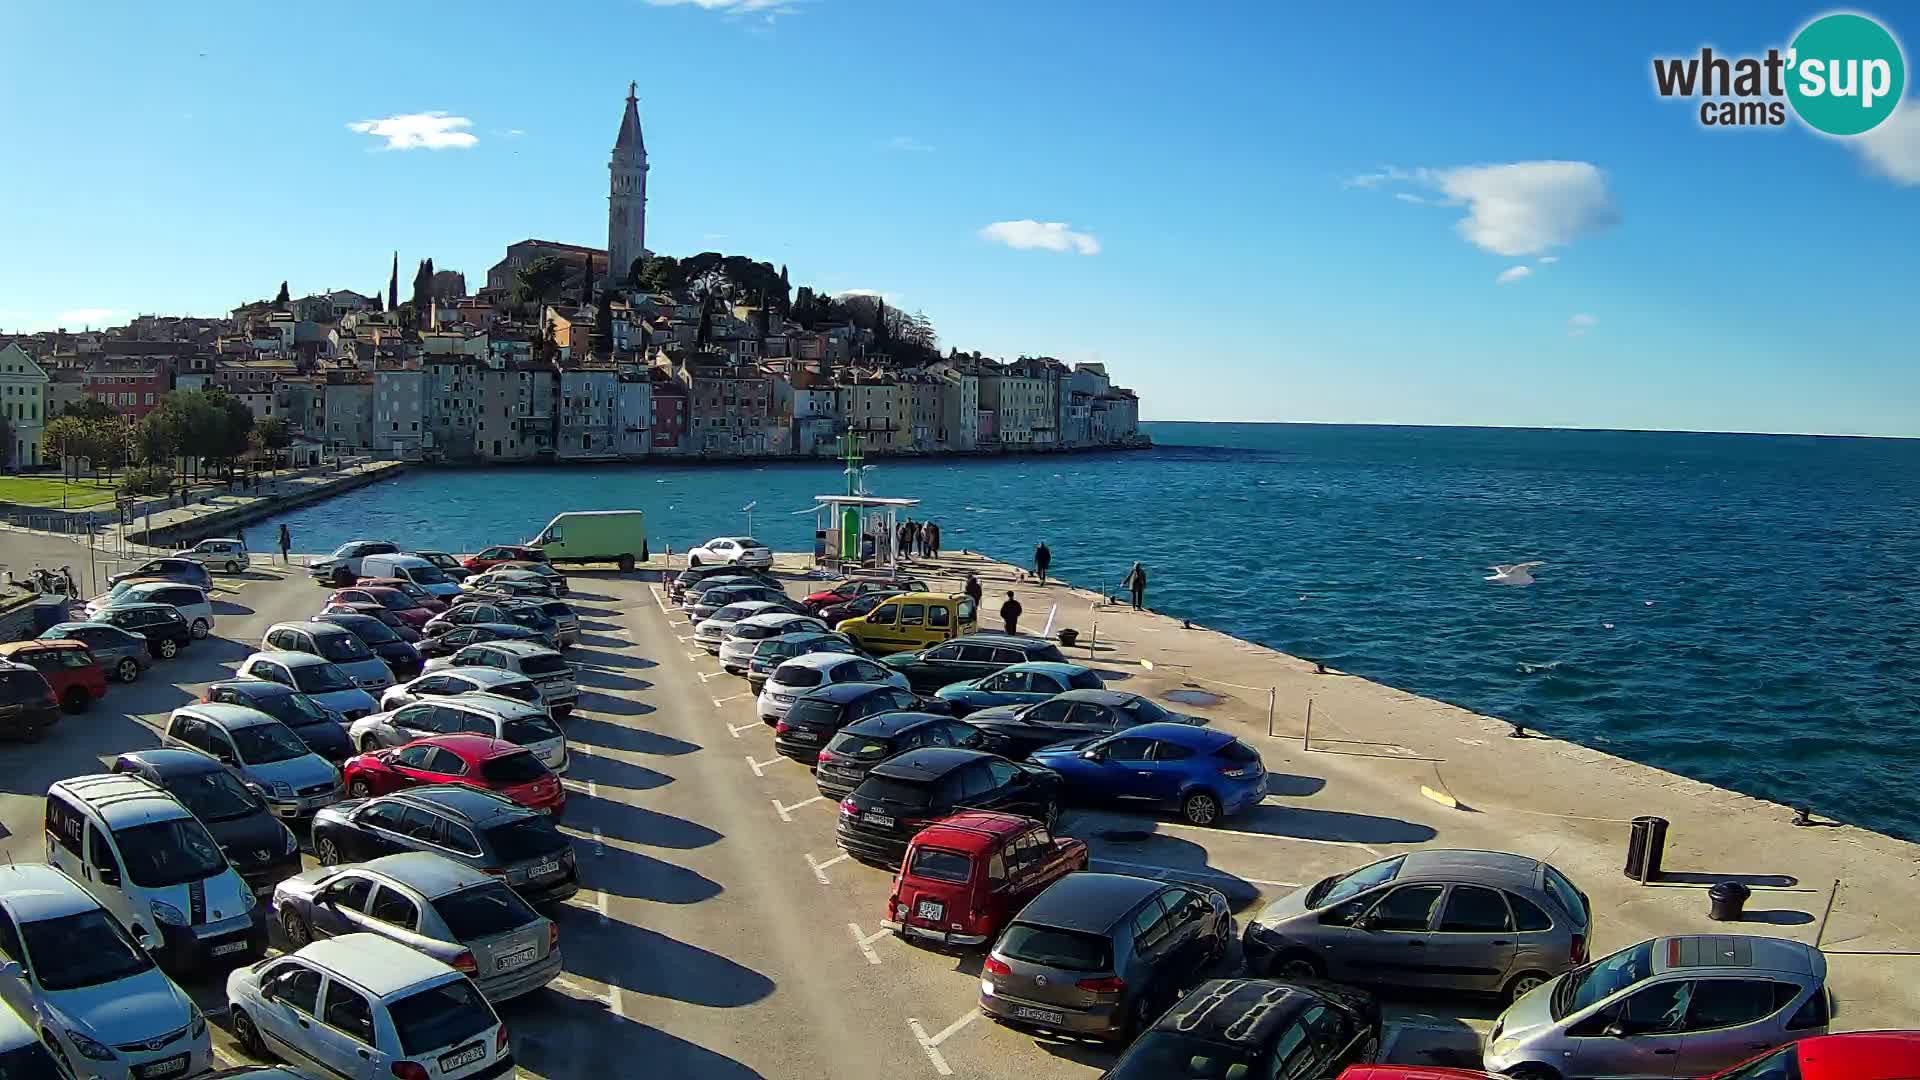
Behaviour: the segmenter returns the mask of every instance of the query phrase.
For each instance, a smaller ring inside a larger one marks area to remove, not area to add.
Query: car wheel
[[[84,688],[75,686],[68,689],[64,695],[62,705],[68,713],[78,713],[86,711],[92,702],[92,697]]]
[[[1379,1034],[1375,1032],[1368,1035],[1358,1049],[1357,1055],[1353,1060],[1356,1064],[1372,1063],[1376,1061],[1379,1055],[1380,1045]]]
[[[364,779],[357,778],[349,783],[347,790],[348,796],[352,798],[367,798],[372,794],[369,786]]]
[[[315,837],[315,853],[317,861],[324,866],[332,866],[341,864],[341,854],[334,840],[329,837]]]
[[[1550,976],[1543,972],[1535,971],[1527,971],[1516,976],[1507,984],[1505,995],[1509,1003],[1516,1001],[1549,980]]]
[[[343,566],[335,569],[332,575],[332,579],[336,588],[345,588],[354,584],[354,574],[347,568]]]
[[[73,1077],[80,1075],[72,1069],[70,1060],[50,1030],[42,1032],[43,1042],[51,1049],[60,1067],[63,1076]]]
[[[159,656],[164,659],[170,659],[176,656],[179,650],[179,643],[173,639],[169,638],[160,641],[158,645]]]
[[[689,556],[689,567],[698,567],[702,565],[698,556]]]
[[[1188,795],[1182,803],[1181,810],[1182,817],[1190,824],[1205,826],[1216,824],[1220,815],[1220,807],[1217,799],[1211,792],[1197,791]]]
[[[288,908],[282,916],[282,926],[285,937],[292,949],[296,950],[311,942],[313,938],[311,929],[304,917],[294,909]]]
[[[359,741],[356,748],[357,753],[364,754],[370,753],[379,748],[377,743],[373,736],[370,734],[362,737]]]
[[[240,564],[236,561],[229,561],[225,566],[226,572],[230,574],[238,574],[241,570]]]
[[[139,675],[140,669],[139,663],[131,658],[123,658],[116,667],[118,680],[125,683],[133,683]]]
[[[1273,977],[1285,980],[1312,979],[1325,978],[1324,965],[1312,954],[1304,951],[1296,950],[1281,955],[1273,960],[1269,966],[1268,972]]]
[[[1531,1063],[1516,1066],[1504,1074],[1512,1080],[1560,1080],[1559,1073],[1547,1066]]]
[[[207,638],[210,632],[210,625],[205,619],[195,619],[191,626],[190,631],[194,639],[201,640]]]
[[[1148,992],[1143,991],[1135,1000],[1129,1011],[1127,1022],[1119,1034],[1119,1042],[1123,1045],[1131,1042],[1150,1028],[1155,1018],[1155,1011]]]
[[[245,1053],[252,1057],[263,1060],[267,1058],[267,1050],[256,1026],[244,1010],[234,1007],[231,1011],[231,1024],[236,1042]]]
[[[618,563],[619,567],[622,572],[629,573],[633,571],[635,566],[635,558],[630,554],[624,554],[619,557]]]

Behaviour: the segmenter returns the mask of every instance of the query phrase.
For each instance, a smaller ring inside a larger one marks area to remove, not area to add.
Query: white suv
[[[203,1073],[214,1066],[206,1017],[125,931],[118,920],[74,881],[48,865],[0,865],[0,997],[39,1031],[72,1076],[91,1076],[106,1080],[160,1080]]]
[[[749,537],[717,537],[687,552],[689,566],[713,565],[717,564],[744,567],[770,568],[772,564],[772,555],[769,548],[756,539]]]

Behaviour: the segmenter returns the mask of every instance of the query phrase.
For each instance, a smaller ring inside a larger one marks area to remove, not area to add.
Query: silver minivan
[[[1538,859],[1494,851],[1427,849],[1396,856],[1318,882],[1272,902],[1248,923],[1242,938],[1250,970],[1285,977],[1329,977],[1338,981],[1496,993],[1514,1001],[1557,974],[1585,961],[1591,920],[1589,900],[1562,872]]]
[[[330,623],[304,621],[272,624],[263,638],[263,649],[312,654],[322,657],[346,673],[354,685],[376,696],[394,684],[392,670],[360,637],[347,628]]]
[[[165,745],[198,751],[233,768],[249,786],[255,788],[277,817],[303,818],[342,798],[341,775],[335,767],[313,751],[295,733],[278,719],[248,706],[217,703],[197,703],[172,711],[162,740]]]

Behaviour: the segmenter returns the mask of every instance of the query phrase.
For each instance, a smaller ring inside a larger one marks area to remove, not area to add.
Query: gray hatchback
[[[1287,978],[1328,977],[1341,981],[1498,993],[1514,1001],[1554,976],[1585,961],[1591,921],[1588,898],[1552,865],[1529,857],[1493,851],[1429,849],[1392,857],[1300,889],[1270,904],[1248,923],[1243,940],[1250,970]]]

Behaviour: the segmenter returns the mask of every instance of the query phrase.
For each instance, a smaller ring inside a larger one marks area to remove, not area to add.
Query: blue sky
[[[628,78],[639,81],[651,165],[648,246],[673,255],[720,249],[789,265],[796,285],[879,290],[932,318],[945,345],[1101,361],[1142,395],[1147,418],[1606,426],[1920,435],[1920,376],[1912,317],[1920,283],[1920,122],[1882,134],[1877,157],[1802,129],[1704,131],[1691,105],[1653,96],[1651,57],[1783,45],[1821,6],[1748,3],[1597,14],[1545,5],[1327,7],[1318,13],[1257,4],[905,3],[833,0],[629,2],[557,9],[339,3],[290,16],[257,4],[15,3],[0,9],[6,196],[0,203],[0,329],[34,329],[143,312],[216,313],[289,282],[297,292],[381,285],[391,253],[465,271],[475,287],[507,243],[530,236],[604,245],[606,164]],[[467,120],[468,146],[396,150],[348,125],[434,111]],[[1869,10],[1908,42],[1920,41],[1920,18],[1892,5]]]

